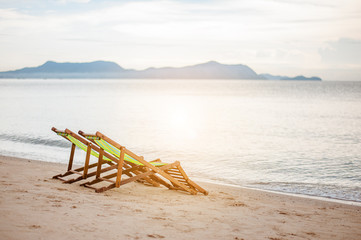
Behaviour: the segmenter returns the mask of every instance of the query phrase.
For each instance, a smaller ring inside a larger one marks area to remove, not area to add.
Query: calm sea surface
[[[147,160],[159,158],[166,162],[179,160],[192,178],[196,179],[290,193],[295,193],[361,202],[361,82],[307,82],[273,81],[206,80],[10,80],[0,80],[0,154],[54,162],[67,163],[71,144],[49,130],[54,126],[59,129],[82,130],[89,133],[100,131],[112,138]],[[79,164],[83,162],[84,155],[79,149],[76,158]]]

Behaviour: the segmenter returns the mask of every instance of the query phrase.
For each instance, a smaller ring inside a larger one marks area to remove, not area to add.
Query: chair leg
[[[72,167],[74,156],[75,148],[76,146],[73,142],[72,144],[71,151],[69,159],[68,167],[68,171],[72,169]]]

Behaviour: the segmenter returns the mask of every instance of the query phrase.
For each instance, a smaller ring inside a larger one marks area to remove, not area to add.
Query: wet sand
[[[361,239],[361,206],[261,191],[206,183],[198,183],[210,192],[208,196],[200,195],[195,196],[162,188],[151,187],[138,183],[132,183],[101,193],[96,193],[90,189],[82,187],[78,183],[66,184],[51,178],[55,174],[64,173],[67,165],[0,156],[0,184],[2,191],[0,199],[0,239],[147,239],[270,239],[274,240],[287,239]]]

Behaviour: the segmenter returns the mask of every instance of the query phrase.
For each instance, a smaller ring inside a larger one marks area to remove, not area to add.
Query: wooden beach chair
[[[102,149],[106,152],[126,162],[138,171],[138,173],[132,172],[143,178],[149,176],[154,186],[156,186],[154,182],[173,190],[178,190],[187,192],[191,194],[203,193],[205,196],[209,193],[191,180],[185,172],[178,161],[170,164],[162,162],[158,159],[150,162],[145,161],[143,157],[137,155],[100,132],[96,132],[96,134],[86,134],[80,130],[78,133],[87,139],[98,145]],[[84,185],[90,186],[99,182],[103,179],[98,178]],[[99,162],[99,170],[101,170],[101,162]]]
[[[57,135],[61,136],[72,143],[71,148],[70,155],[68,163],[67,172],[53,176],[53,178],[61,180],[65,183],[71,183],[79,181],[96,175],[96,171],[88,172],[92,169],[98,166],[98,162],[90,164],[90,155],[92,155],[99,159],[99,150],[100,150],[98,146],[94,146],[88,141],[74,137],[74,134],[71,134],[71,131],[67,129],[64,131],[59,130],[54,127],[52,129]],[[79,168],[73,169],[73,165],[74,155],[76,147],[78,147],[86,152],[86,157],[84,162],[84,166]],[[103,164],[106,164],[114,168],[115,164],[107,158],[108,161],[104,161]],[[76,175],[76,178],[68,179],[72,175]]]
[[[157,187],[161,186],[160,185],[160,184],[164,185],[172,189],[171,185],[168,184],[157,177],[156,176],[155,177],[153,172],[149,172],[148,176],[142,175],[143,177],[135,181],[142,183],[143,183],[147,185],[151,185]],[[126,154],[125,154],[124,158],[125,162],[133,168],[132,172],[135,176],[140,174],[148,171],[143,168],[143,165],[131,158]],[[86,134],[79,130],[79,134],[88,140],[95,144],[99,146],[98,141],[99,141],[97,136],[89,134]],[[88,187],[102,181],[101,178],[98,178],[93,181],[85,183],[83,185]],[[152,161],[151,164],[155,166],[162,166],[166,165],[165,163],[161,163],[158,161]],[[120,154],[116,155],[109,151],[106,151],[119,159],[120,155]],[[113,174],[103,177],[108,179],[114,177],[114,172]],[[102,150],[104,150],[103,147]]]

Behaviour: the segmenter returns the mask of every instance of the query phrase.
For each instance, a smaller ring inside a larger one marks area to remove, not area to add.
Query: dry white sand
[[[90,189],[82,187],[78,183],[66,184],[51,178],[54,174],[63,173],[66,169],[65,165],[7,157],[0,157],[0,184],[2,192],[0,199],[0,239],[110,239],[274,239],[361,239],[361,207],[352,205],[253,190],[212,184],[199,183],[211,193],[207,196],[199,195],[194,196],[164,188],[149,187],[138,183],[131,183],[103,193],[96,193]]]

